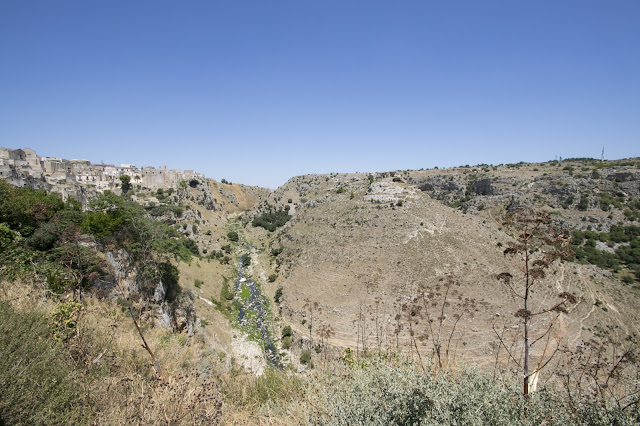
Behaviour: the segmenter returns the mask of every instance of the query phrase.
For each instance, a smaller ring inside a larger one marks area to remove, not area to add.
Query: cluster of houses
[[[103,164],[93,164],[89,161],[75,159],[69,160],[53,157],[38,156],[35,151],[27,148],[23,149],[14,149],[0,148],[0,178],[16,186],[27,186],[37,189],[44,189],[62,194],[65,199],[71,190],[75,194],[79,188],[82,192],[102,192],[106,190],[118,191],[121,185],[120,176],[125,175],[130,176],[130,181],[134,188],[138,186],[151,189],[177,187],[181,181],[188,181],[192,179],[204,180],[204,176],[191,170],[168,170],[165,165],[163,168],[145,167],[139,168],[132,164],[122,164],[118,166]]]

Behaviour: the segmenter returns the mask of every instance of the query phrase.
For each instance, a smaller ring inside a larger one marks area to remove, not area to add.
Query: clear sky
[[[361,0],[199,0],[80,0],[1,0],[0,5],[0,146],[11,148],[31,147],[39,154],[117,164],[193,169],[215,179],[275,188],[297,174],[414,169],[485,163],[534,162],[563,157],[599,157],[604,144],[606,159],[640,156],[640,1],[486,0],[393,1]]]

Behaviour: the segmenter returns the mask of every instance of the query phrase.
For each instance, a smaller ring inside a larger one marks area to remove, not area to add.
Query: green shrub
[[[291,336],[286,336],[282,338],[282,348],[287,350],[290,349],[292,340]]]
[[[288,325],[284,327],[282,331],[282,336],[283,338],[289,336],[289,337],[292,336],[292,329],[290,325]]]
[[[31,247],[37,250],[44,251],[49,250],[55,246],[58,241],[59,236],[58,227],[52,222],[48,222],[37,228],[33,234],[27,239],[27,244]]]
[[[305,365],[309,365],[311,362],[311,355],[310,350],[306,349],[302,351],[300,357],[300,362]]]
[[[83,307],[81,303],[76,302],[75,300],[70,299],[59,304],[50,317],[53,338],[57,341],[66,341],[76,333],[78,317]]]
[[[187,238],[183,238],[182,241],[183,245],[187,251],[188,250],[191,254],[198,256],[200,254],[199,251],[197,244],[194,240]]]
[[[127,193],[132,187],[131,182],[130,184],[131,178],[131,177],[127,175],[121,175],[119,178],[121,182],[121,188],[124,193]]]
[[[587,210],[589,206],[589,202],[588,197],[583,195],[581,198],[579,203],[577,207],[579,211],[580,210],[583,211]]]
[[[625,413],[614,407],[605,407],[596,400],[576,397],[568,402],[561,395],[543,388],[534,393],[528,400],[520,397],[522,382],[521,378],[507,376],[500,380],[492,380],[490,375],[467,369],[456,370],[456,373],[427,370],[426,374],[416,370],[417,366],[406,362],[388,363],[366,361],[354,366],[333,364],[309,383],[306,398],[316,408],[309,413],[309,424],[348,425],[402,425],[419,424],[432,425],[455,424],[492,425],[589,424],[597,425],[616,424],[634,424],[637,420],[632,409]]]
[[[636,238],[628,245],[623,245],[619,247],[616,251],[616,253],[620,259],[624,262],[629,265],[640,264],[640,239]]]
[[[40,225],[49,221],[55,214],[63,209],[65,205],[57,194],[48,194],[44,191],[40,191],[25,187],[18,188],[0,179],[0,223],[5,222],[12,230],[19,231],[23,237],[29,237]]]
[[[225,300],[229,301],[233,300],[234,296],[233,291],[232,293],[229,289],[228,281],[225,277],[224,280],[221,290],[220,297],[221,300]]]
[[[272,283],[276,281],[277,277],[278,277],[277,274],[272,274],[268,277],[268,281]]]
[[[179,271],[177,267],[172,264],[168,262],[162,262],[157,265],[157,268],[160,278],[167,288],[166,295],[166,299],[171,302],[178,294],[181,290],[179,284]]]
[[[235,231],[229,231],[227,234],[227,239],[228,237],[229,241],[235,242],[239,241],[239,236],[237,232]]]
[[[283,289],[282,287],[278,287],[274,295],[274,301],[277,303],[275,304],[279,304],[283,293]]]
[[[184,211],[184,208],[180,206],[170,205],[166,205],[162,204],[164,205],[150,206],[146,208],[151,216],[156,217],[163,216],[170,213],[177,217],[181,217]]]
[[[288,214],[288,210],[282,209],[275,212],[266,213],[256,217],[253,219],[252,224],[255,227],[262,227],[267,230],[271,232],[275,231],[277,228],[282,226],[291,219],[291,215]]]
[[[82,224],[82,227],[84,231],[93,235],[98,239],[115,234],[123,228],[125,224],[125,219],[114,212],[106,212],[96,211],[94,212],[89,212]]]

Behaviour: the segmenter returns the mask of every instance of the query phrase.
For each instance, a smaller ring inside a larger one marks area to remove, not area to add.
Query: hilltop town
[[[205,176],[192,170],[179,170],[163,168],[145,167],[138,167],[132,164],[122,164],[118,166],[106,164],[92,164],[89,160],[77,159],[68,160],[55,157],[41,156],[31,149],[14,149],[0,148],[0,177],[15,186],[21,187],[25,186],[37,189],[42,189],[52,192],[60,193],[64,201],[69,197],[76,198],[84,203],[92,197],[107,190],[119,193],[121,186],[120,176],[130,176],[131,184],[153,190],[160,188],[176,188],[181,181],[188,181],[192,179],[204,180]]]

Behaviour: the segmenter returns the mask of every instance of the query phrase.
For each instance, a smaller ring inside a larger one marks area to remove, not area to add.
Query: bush
[[[291,219],[291,215],[288,214],[288,210],[282,209],[276,212],[263,214],[254,218],[251,224],[255,227],[259,226],[271,232],[275,231],[277,228],[282,226]]]
[[[235,231],[230,231],[227,233],[227,237],[230,241],[234,242],[238,242],[239,240],[239,236],[237,232]]]
[[[305,365],[310,365],[311,361],[311,355],[310,350],[306,349],[302,351],[300,357],[300,362]]]
[[[221,289],[220,298],[222,300],[230,301],[234,299],[234,294],[229,288],[228,280],[227,278],[223,278],[223,284]]]
[[[277,277],[277,274],[272,274],[268,277],[268,281],[272,283],[276,281]]]
[[[623,283],[627,284],[629,285],[634,283],[634,278],[630,275],[625,275],[622,279]]]
[[[184,238],[182,239],[183,245],[191,254],[198,256],[200,254],[199,251],[197,244],[194,240],[188,238]]]
[[[131,177],[127,175],[121,175],[119,178],[121,182],[121,188],[124,193],[127,193],[132,187],[131,182],[130,184],[131,178]]]
[[[84,231],[93,235],[99,239],[115,234],[122,229],[125,223],[124,218],[113,212],[101,212],[97,211],[88,213],[82,224],[82,227]]]
[[[577,207],[579,209],[577,210],[585,211],[587,210],[589,206],[589,202],[588,197],[582,195],[579,203]]]
[[[292,335],[292,329],[290,325],[288,325],[284,327],[282,331],[282,337],[291,337]]]
[[[49,250],[55,246],[58,240],[59,236],[58,229],[56,225],[51,222],[47,222],[35,230],[35,231],[27,240],[27,244],[31,247],[37,250],[44,251]]]
[[[354,367],[333,365],[309,383],[306,397],[316,409],[310,411],[308,422],[312,424],[353,425],[357,424],[378,425],[397,425],[422,424],[431,425],[454,424],[528,425],[551,424],[635,424],[633,409],[626,413],[607,407],[611,411],[606,411],[604,406],[593,400],[575,398],[565,402],[560,394],[541,388],[526,401],[517,395],[521,392],[521,378],[504,376],[505,381],[491,380],[490,376],[471,370],[456,370],[455,374],[445,371],[429,371],[424,374],[416,370],[417,366],[407,362],[371,364],[366,360]]]
[[[31,235],[35,229],[42,224],[47,222],[59,211],[63,209],[65,205],[57,194],[48,194],[44,191],[39,191],[26,187],[18,188],[0,179],[0,223],[4,222],[13,230],[19,231],[23,237],[27,237]]]
[[[286,350],[290,349],[292,340],[291,336],[284,336],[282,340],[282,348]]]
[[[157,268],[160,278],[167,288],[166,293],[166,299],[172,302],[181,290],[179,286],[179,271],[177,267],[168,262],[162,262],[157,265]]]
[[[156,206],[151,206],[147,208],[151,216],[156,217],[163,216],[170,213],[177,217],[181,217],[184,211],[184,208],[180,206],[168,205],[158,205]]]
[[[83,308],[82,304],[71,299],[70,299],[59,304],[52,314],[50,322],[52,331],[53,339],[57,341],[61,341],[65,342],[75,335],[77,328],[77,321],[80,313]]]
[[[274,302],[275,300],[276,304],[279,304],[283,293],[283,289],[282,287],[278,287],[276,290],[274,297]]]

